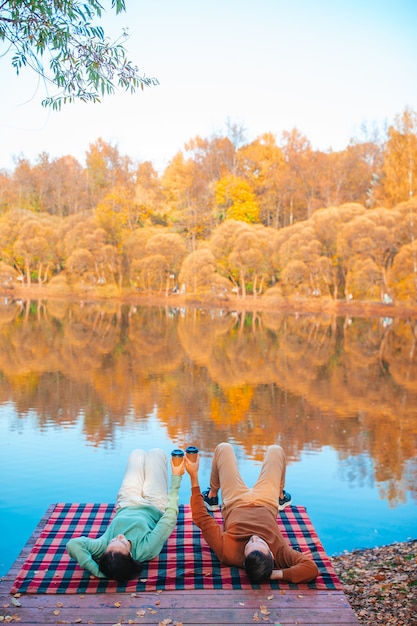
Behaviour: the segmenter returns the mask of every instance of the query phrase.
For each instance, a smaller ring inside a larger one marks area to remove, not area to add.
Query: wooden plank
[[[219,609],[233,606],[244,606],[250,609],[254,609],[273,602],[281,607],[291,606],[295,603],[301,608],[320,606],[324,605],[332,609],[338,609],[342,606],[349,606],[346,597],[342,592],[310,590],[302,593],[296,590],[266,593],[256,590],[239,591],[235,590],[186,591],[138,592],[134,594],[125,593],[119,594],[111,593],[101,594],[24,594],[20,597],[26,599],[36,597],[40,603],[46,597],[49,605],[64,605],[69,609],[78,608],[87,604],[91,608],[99,608],[103,606],[103,601],[111,607],[113,603],[120,602],[124,608],[147,607],[162,607],[171,608],[177,606],[179,601],[190,608],[200,608],[204,606],[214,606]]]
[[[285,607],[275,606],[273,602],[253,608],[241,606],[232,601],[228,607],[216,608],[206,603],[198,608],[186,606],[187,600],[185,596],[171,599],[172,607],[151,606],[123,607],[123,597],[112,605],[105,603],[99,608],[90,608],[87,601],[84,607],[81,603],[79,608],[66,608],[65,603],[56,603],[49,605],[49,597],[46,603],[39,598],[34,606],[27,606],[27,597],[23,598],[21,608],[15,607],[5,615],[17,615],[20,623],[36,624],[77,623],[111,624],[128,623],[156,624],[165,620],[172,620],[186,625],[197,624],[237,625],[241,626],[246,623],[262,623],[336,625],[336,624],[353,626],[358,624],[353,612],[322,606],[299,608],[296,602]]]
[[[21,626],[29,626],[55,624],[151,624],[156,625],[164,620],[181,623],[185,626],[217,626],[221,625],[250,626],[257,624],[308,625],[359,626],[358,621],[343,591],[322,590],[209,590],[90,594],[17,594],[14,598],[10,593],[10,588],[54,507],[50,506],[47,510],[10,570],[0,581],[0,618],[3,623],[17,623]],[[12,602],[17,602],[21,606],[15,606]]]

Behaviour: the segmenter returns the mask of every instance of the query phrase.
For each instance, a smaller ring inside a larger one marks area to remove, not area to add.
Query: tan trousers
[[[155,448],[147,452],[140,449],[133,450],[129,457],[123,480],[117,495],[116,506],[116,510],[128,506],[146,505],[150,504],[164,512],[166,507],[168,490],[168,478],[167,457],[165,453],[162,449]]]
[[[260,475],[253,488],[249,488],[244,482],[239,471],[235,454],[233,447],[228,443],[219,443],[215,450],[211,468],[210,487],[215,490],[221,490],[223,516],[227,508],[252,505],[257,506],[267,506],[277,515],[279,498],[285,483],[286,461],[283,449],[277,445],[268,446],[261,469]]]

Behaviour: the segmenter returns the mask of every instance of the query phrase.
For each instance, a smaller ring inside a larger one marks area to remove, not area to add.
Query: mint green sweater
[[[95,539],[83,536],[69,540],[65,547],[71,557],[75,558],[80,566],[90,572],[96,577],[105,578],[105,576],[99,569],[97,562],[107,547],[110,541],[119,534],[124,534],[131,543],[131,551],[134,559],[143,562],[150,560],[159,554],[165,542],[172,532],[176,524],[178,512],[179,490],[182,476],[173,475],[166,508],[164,513],[152,505],[131,506],[120,509],[116,514],[103,535]]]

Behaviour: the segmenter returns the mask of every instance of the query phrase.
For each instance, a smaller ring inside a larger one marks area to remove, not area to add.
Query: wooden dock
[[[343,591],[299,590],[237,590],[173,591],[91,594],[10,594],[10,589],[21,567],[31,550],[48,516],[48,511],[37,527],[9,572],[0,582],[0,623],[25,625],[70,624],[107,624],[114,626],[129,624],[151,624],[157,626],[191,626],[196,625],[217,626],[224,625],[251,626],[255,624],[290,625],[332,625],[357,626],[359,623]]]

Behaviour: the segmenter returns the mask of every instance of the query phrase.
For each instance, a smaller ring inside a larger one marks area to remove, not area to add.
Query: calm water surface
[[[0,575],[6,573],[48,506],[54,502],[113,502],[122,477],[127,456],[134,447],[171,449],[194,443],[201,449],[200,484],[207,487],[213,448],[224,439],[235,445],[243,477],[250,486],[256,479],[265,448],[269,443],[280,443],[288,453],[287,488],[292,494],[294,504],[305,505],[328,554],[416,538],[417,506],[417,330],[416,320],[327,318],[318,316],[247,315],[213,311],[127,307],[116,305],[10,302],[0,304],[0,432],[2,452],[0,459]],[[181,503],[189,502],[189,476],[183,477],[180,495]]]

